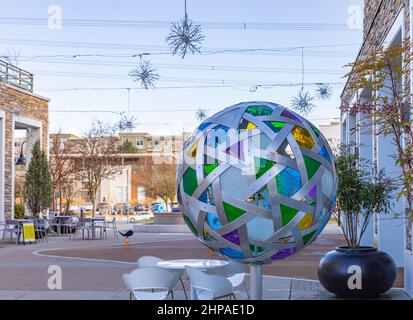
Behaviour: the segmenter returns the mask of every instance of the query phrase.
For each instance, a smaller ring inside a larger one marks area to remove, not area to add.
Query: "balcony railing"
[[[11,84],[20,88],[33,92],[33,74],[26,71],[1,60],[0,61],[0,84],[3,80],[6,83]]]

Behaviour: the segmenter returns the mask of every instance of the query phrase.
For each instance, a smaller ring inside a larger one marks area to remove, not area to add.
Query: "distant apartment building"
[[[402,44],[402,40],[411,41],[413,3],[409,1],[395,0],[365,0],[364,30],[363,43],[358,55],[357,60],[380,46],[388,47]],[[374,215],[361,245],[375,246],[391,255],[398,267],[404,267],[404,280],[406,292],[413,297],[413,261],[412,224],[406,220],[403,214],[404,210],[404,201],[402,197],[399,201],[394,196],[392,213],[385,215]],[[388,176],[395,178],[400,176],[401,170],[395,163],[394,157],[396,150],[390,139],[377,134],[378,128],[366,114],[341,112],[341,140],[347,144],[356,144],[355,151],[360,157],[371,161],[371,176],[377,175],[383,168]],[[357,102],[361,103],[372,100],[372,92],[367,89],[356,91],[352,90],[347,82],[341,97],[343,106],[348,106]],[[404,80],[403,89],[411,93],[411,77]],[[388,96],[384,88],[378,93],[383,96]]]
[[[39,96],[33,92],[33,75],[30,73],[6,62],[0,60],[0,221],[6,218],[14,218],[14,212],[15,178],[16,168],[15,161],[20,152],[21,145],[23,144],[23,151],[26,158],[26,169],[30,162],[31,156],[30,150],[36,141],[40,140],[42,148],[47,152],[48,148],[48,105],[49,99]],[[16,136],[18,131],[20,133],[19,140]]]
[[[334,153],[338,153],[337,152],[341,143],[340,128],[340,122],[338,121],[333,121],[335,122],[331,122],[328,124],[318,125],[319,129],[323,134],[327,140]]]
[[[175,135],[154,135],[144,132],[132,132],[130,133],[119,133],[117,143],[117,147],[121,146],[125,141],[131,142],[137,151],[133,153],[119,153],[118,156],[120,160],[119,168],[119,172],[110,179],[106,179],[102,182],[98,192],[97,202],[106,203],[111,207],[115,205],[125,203],[133,205],[142,204],[149,204],[157,200],[148,196],[148,171],[151,165],[166,163],[175,164],[177,163],[184,142],[191,134],[186,133]],[[78,204],[84,204],[89,202],[83,182],[76,179],[73,181],[75,192],[75,199]],[[61,144],[63,149],[65,144],[70,144],[74,150],[72,150],[73,155],[76,155],[75,144],[84,138],[68,134],[59,134]],[[50,134],[50,141],[53,142],[57,134]]]

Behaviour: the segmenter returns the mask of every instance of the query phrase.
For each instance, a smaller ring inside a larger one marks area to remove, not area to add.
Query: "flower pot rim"
[[[345,252],[374,252],[378,250],[377,248],[369,246],[361,246],[353,248],[351,248],[347,246],[340,246],[335,248],[336,251]]]

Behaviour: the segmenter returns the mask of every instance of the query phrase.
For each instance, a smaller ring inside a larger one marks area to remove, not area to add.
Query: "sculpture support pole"
[[[252,263],[254,264],[250,264],[250,299],[253,300],[262,300],[262,264]]]

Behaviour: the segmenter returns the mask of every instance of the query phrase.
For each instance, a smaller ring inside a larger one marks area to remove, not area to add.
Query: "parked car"
[[[145,211],[145,207],[142,205],[141,204],[137,204],[134,208],[134,210],[139,212],[141,211]]]
[[[166,212],[166,210],[165,205],[158,203],[156,204],[154,204],[152,208],[152,212],[155,213],[159,213]]]
[[[180,207],[178,205],[177,207],[173,207],[171,211],[175,213],[181,213],[182,211]]]
[[[152,213],[147,211],[143,211],[129,217],[129,223],[134,223],[139,222],[144,220],[148,220],[154,217]]]
[[[110,207],[109,207],[108,203],[102,202],[103,203],[98,203],[96,210],[103,214],[104,213],[109,212]]]

